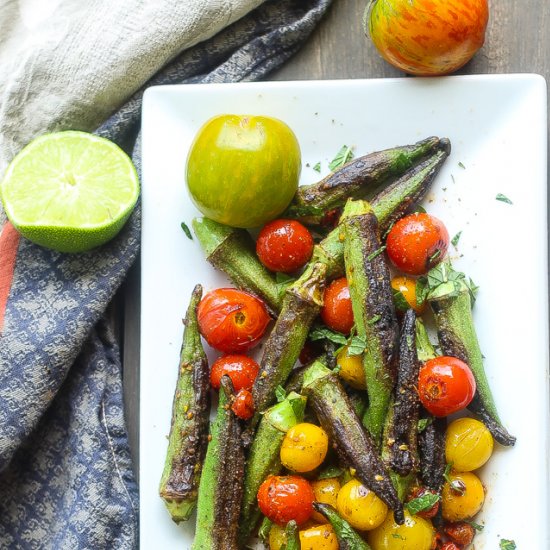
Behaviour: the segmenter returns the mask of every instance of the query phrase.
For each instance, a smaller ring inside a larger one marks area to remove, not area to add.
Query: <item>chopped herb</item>
[[[309,338],[313,341],[321,340],[325,339],[336,344],[341,345],[347,345],[348,341],[345,335],[339,332],[333,331],[325,327],[318,327],[311,331]]]
[[[503,550],[516,550],[516,543],[512,540],[505,539],[501,539],[499,545],[500,549]]]
[[[269,538],[269,533],[273,524],[267,517],[264,517],[264,518],[259,529],[258,534],[259,537],[262,541],[267,542]]]
[[[441,249],[437,249],[429,258],[429,262],[433,262],[439,258],[440,255],[441,257]]]
[[[456,248],[459,242],[462,232],[462,231],[457,232],[451,241],[451,244]]]
[[[276,282],[279,284],[285,284],[290,282],[294,280],[293,278],[286,274],[285,273],[277,272],[275,275]]]
[[[381,315],[376,315],[369,319],[368,319],[367,323],[370,325],[377,323],[381,318]]]
[[[321,171],[321,166],[320,162],[318,162],[313,166],[313,170],[315,170],[315,171],[320,173]]]
[[[431,508],[440,500],[440,495],[432,493],[427,493],[423,495],[413,499],[406,503],[406,507],[410,514],[414,515]]]
[[[285,400],[287,395],[286,391],[284,389],[281,385],[278,385],[275,390],[275,394],[277,401],[277,402],[281,402]]]
[[[366,342],[364,337],[354,336],[349,340],[347,354],[348,356],[359,355],[365,351],[366,347]]]
[[[392,287],[392,292],[394,304],[396,309],[403,312],[408,310],[410,307],[405,297],[401,291],[396,289]]]
[[[426,213],[426,209],[422,206],[421,205],[417,205],[413,210],[413,213]]]
[[[512,205],[513,203],[508,197],[501,193],[498,193],[495,198],[496,198],[496,200],[503,202],[507,204]]]
[[[370,261],[377,257],[378,256],[383,253],[386,248],[386,245],[384,245],[382,246],[370,254],[368,255],[367,260]]]
[[[345,472],[342,468],[335,466],[329,466],[320,473],[317,478],[319,480],[334,478],[339,477]]]
[[[459,160],[458,165],[459,167],[463,169],[465,169],[465,165],[461,162]]]
[[[449,483],[453,482],[452,481],[450,477],[450,473],[452,469],[452,463],[447,463],[445,469],[443,477]]]
[[[351,148],[345,145],[343,145],[334,158],[329,164],[329,167],[332,172],[337,168],[343,165],[347,162],[353,158],[353,152]]]
[[[405,540],[403,536],[397,533],[393,533],[390,535],[394,538],[398,539]]]
[[[193,237],[189,228],[186,224],[185,222],[181,222],[181,227],[184,232],[188,238],[188,239],[193,240]]]
[[[395,224],[395,221],[390,224],[390,225],[382,236],[382,240],[385,241],[391,230]]]
[[[431,423],[432,425],[433,419],[430,417],[426,418],[423,418],[418,420],[417,428],[417,432],[420,433],[424,431]]]
[[[471,520],[464,520],[465,522],[475,529],[475,530],[480,532],[483,531],[484,527],[484,525],[481,525]]]

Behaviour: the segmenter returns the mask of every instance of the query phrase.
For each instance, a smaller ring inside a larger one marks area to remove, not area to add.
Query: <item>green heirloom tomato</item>
[[[283,122],[275,118],[260,116],[221,115],[207,121],[195,137],[187,159],[187,185],[193,201],[197,207],[206,217],[230,226],[245,228],[257,227],[278,216],[286,209],[297,189],[301,168],[301,156],[299,144],[292,130]]]

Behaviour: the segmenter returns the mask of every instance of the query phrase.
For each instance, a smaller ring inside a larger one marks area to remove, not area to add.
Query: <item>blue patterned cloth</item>
[[[23,239],[19,242],[13,280],[6,308],[0,344],[0,549],[122,549],[138,547],[138,489],[133,475],[124,419],[120,356],[114,337],[103,317],[107,307],[137,256],[139,247],[140,213],[138,207],[120,234],[105,246],[86,254],[66,255],[43,249]],[[299,49],[330,4],[330,0],[273,0],[267,2],[208,41],[186,51],[154,77],[148,86],[158,84],[258,80],[277,67]],[[139,127],[142,89],[96,131],[133,153],[134,163],[140,168]],[[0,211],[0,226],[6,221]]]

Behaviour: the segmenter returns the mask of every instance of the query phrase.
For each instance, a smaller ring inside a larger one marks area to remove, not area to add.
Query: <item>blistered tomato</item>
[[[324,303],[320,313],[323,322],[331,329],[345,334],[349,334],[354,324],[354,320],[351,301],[348,284],[346,278],[339,278],[330,283],[325,290],[323,299]]]
[[[445,256],[449,242],[449,234],[443,223],[435,217],[424,213],[417,213],[406,216],[395,223],[388,235],[386,243],[388,257],[395,267],[407,274],[418,275],[425,273],[440,262]]]
[[[483,505],[485,497],[485,493],[482,483],[476,475],[470,472],[454,473],[449,475],[450,480],[445,483],[442,490],[442,512],[443,518],[449,521],[460,521],[471,518],[479,512]]]
[[[471,471],[479,468],[489,460],[493,450],[493,438],[490,432],[484,424],[472,418],[461,418],[452,422],[447,428],[445,450],[447,463],[452,464],[454,469],[461,472]]]
[[[309,260],[312,254],[314,243],[312,236],[306,227],[294,220],[279,219],[267,223],[260,232],[256,244],[256,252],[261,262],[269,269],[276,272],[291,273],[304,266]]]
[[[235,415],[244,420],[248,420],[253,416],[255,411],[254,406],[254,402],[253,397],[250,391],[246,389],[241,389],[237,394],[231,408]]]
[[[259,370],[259,365],[251,358],[244,355],[227,355],[217,359],[212,366],[210,378],[212,387],[216,389],[220,388],[221,377],[226,374],[230,377],[235,391],[243,389],[251,389]]]
[[[267,309],[263,301],[248,293],[232,288],[220,288],[207,293],[200,302],[197,313],[200,332],[211,347],[226,353],[243,352],[251,348],[257,344],[263,335],[270,319]]]
[[[288,469],[295,472],[307,472],[312,470],[319,466],[323,461],[328,450],[328,437],[325,431],[320,427],[310,423],[300,423],[291,428],[286,434],[283,440],[280,452],[281,462]]]
[[[363,485],[357,479],[352,479],[341,488],[337,497],[337,509],[341,516],[355,528],[359,530],[370,530],[375,528],[383,522],[387,514],[387,506],[383,501],[370,490]]]
[[[290,476],[269,476],[261,485],[258,492],[258,502],[261,512],[272,521],[282,526],[286,525],[290,520],[295,520],[298,525],[304,524],[311,516],[313,511],[314,494],[309,482],[300,476],[288,475]]]

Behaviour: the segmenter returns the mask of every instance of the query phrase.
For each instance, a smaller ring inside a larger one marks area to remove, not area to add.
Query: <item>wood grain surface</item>
[[[385,63],[363,31],[362,20],[366,0],[335,0],[325,17],[302,49],[280,69],[271,75],[270,80],[333,79],[399,77],[405,74]],[[525,2],[514,0],[490,0],[490,19],[484,47],[476,55],[458,74],[531,73],[537,73],[550,80],[550,0],[529,0]],[[139,408],[139,336],[140,332],[139,313],[139,260],[132,270],[125,285],[117,297],[118,304],[117,311],[124,313],[121,341],[122,341],[125,409],[135,470],[138,476]]]

